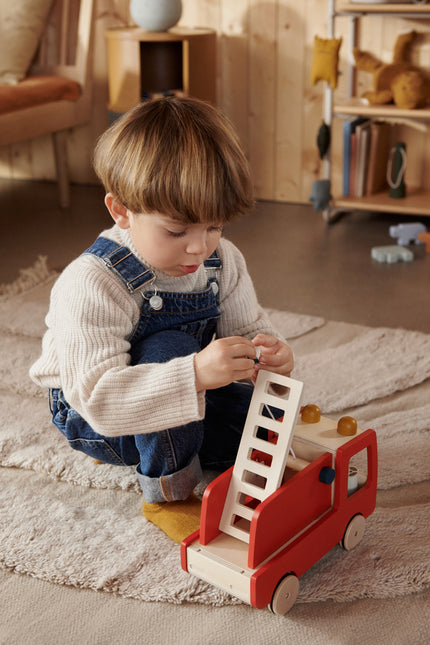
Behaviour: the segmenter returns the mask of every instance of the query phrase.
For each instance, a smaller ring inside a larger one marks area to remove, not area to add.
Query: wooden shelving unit
[[[324,117],[327,124],[332,125],[333,117],[342,118],[353,116],[360,116],[378,120],[389,120],[405,119],[417,123],[430,124],[430,106],[424,109],[404,110],[392,105],[369,105],[355,95],[355,80],[351,61],[347,72],[347,97],[338,97],[327,83],[324,102]],[[361,197],[344,197],[335,195],[329,207],[323,211],[324,220],[329,221],[337,217],[340,211],[362,210],[380,212],[390,212],[415,216],[430,216],[430,179],[426,185],[415,187],[408,185],[407,196],[401,199],[390,199],[388,191]],[[335,32],[335,23],[338,17],[349,17],[351,21],[349,32],[349,61],[352,60],[352,49],[356,45],[357,21],[364,16],[386,16],[406,18],[421,18],[430,20],[430,5],[416,4],[383,4],[353,3],[340,0],[329,0],[329,37],[333,39]],[[330,180],[332,173],[332,163],[330,153],[325,160],[324,177]]]
[[[178,91],[187,96],[192,96],[216,104],[216,31],[209,29],[200,29],[174,28],[166,32],[150,32],[137,27],[109,29],[106,33],[108,53],[109,110],[114,113],[122,113],[130,109],[144,98],[146,94],[162,93],[168,91]]]
[[[344,115],[355,116],[365,116],[371,118],[379,118],[383,117],[390,118],[411,118],[417,120],[421,120],[425,121],[430,120],[430,107],[423,109],[407,110],[398,108],[394,105],[377,105],[369,106],[364,101],[359,98],[353,98],[349,99],[337,99],[333,107],[333,113],[340,116]]]
[[[372,14],[385,14],[400,15],[404,17],[408,14],[415,16],[425,14],[430,14],[430,5],[423,4],[403,3],[360,3],[344,2],[340,0],[337,4],[336,11],[337,15],[341,15],[343,13],[359,15]]]
[[[392,199],[388,202],[387,192],[378,193],[363,197],[338,197],[335,201],[336,208],[345,211],[360,210],[380,212],[388,212],[402,214],[408,214],[414,216],[425,216],[430,215],[430,192],[420,188],[416,188],[408,186],[408,193],[406,197],[402,199]]]

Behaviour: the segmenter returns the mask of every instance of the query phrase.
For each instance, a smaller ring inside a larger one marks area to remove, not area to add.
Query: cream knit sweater
[[[62,388],[67,401],[100,435],[115,436],[152,432],[186,424],[203,418],[205,413],[205,393],[196,393],[193,355],[177,358],[162,364],[150,364],[130,365],[129,340],[138,321],[142,296],[140,292],[130,294],[123,283],[94,255],[82,255],[67,266],[56,282],[52,290],[49,311],[46,318],[47,330],[42,341],[42,355],[31,368],[30,376],[39,385],[46,388]],[[243,256],[231,242],[221,238],[217,251],[223,265],[219,276],[221,316],[217,326],[217,337],[238,335],[253,338],[258,332],[277,334],[258,302]],[[157,291],[191,292],[205,289],[207,284],[206,273],[202,265],[196,273],[182,277],[172,277],[155,270]],[[129,248],[139,257],[127,232],[115,226],[101,234]]]

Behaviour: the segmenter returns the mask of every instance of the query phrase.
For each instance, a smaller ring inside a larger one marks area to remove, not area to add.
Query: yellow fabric
[[[339,50],[342,42],[342,38],[336,39],[322,39],[315,35],[314,44],[314,49],[312,66],[311,71],[311,84],[314,85],[320,80],[328,81],[333,89],[337,87],[338,75]]]
[[[198,529],[200,525],[201,502],[193,493],[187,500],[161,503],[144,503],[142,511],[145,518],[157,526],[176,543],[180,544],[183,539]]]

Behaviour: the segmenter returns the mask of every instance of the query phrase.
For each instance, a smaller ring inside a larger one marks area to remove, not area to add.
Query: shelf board
[[[411,215],[415,216],[430,215],[430,192],[419,188],[408,188],[406,197],[401,199],[394,199],[389,197],[388,190],[380,193],[359,198],[355,197],[339,197],[334,199],[332,206],[339,208],[344,208],[350,210],[360,210],[397,213],[405,215]]]
[[[430,5],[426,5],[408,4],[404,3],[400,4],[355,3],[347,2],[338,2],[336,8],[336,13],[359,14],[364,14],[368,13],[377,14],[393,14],[402,15],[407,14],[416,16],[430,14]]]
[[[164,32],[152,32],[136,26],[131,27],[114,27],[107,30],[106,35],[108,39],[129,40],[143,42],[157,42],[180,41],[216,34],[215,30],[207,28],[198,28],[176,27]]]
[[[350,115],[370,117],[405,118],[416,120],[430,120],[430,106],[425,108],[411,110],[401,109],[392,104],[382,105],[369,105],[359,98],[354,98],[346,100],[337,100],[335,97],[335,104],[333,108],[334,115]]]

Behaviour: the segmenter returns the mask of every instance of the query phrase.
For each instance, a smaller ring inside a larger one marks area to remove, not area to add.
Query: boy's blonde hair
[[[100,137],[95,150],[94,167],[107,192],[112,193],[126,208],[135,213],[157,213],[190,223],[207,222],[223,223],[231,219],[234,215],[244,213],[253,205],[253,189],[249,166],[236,134],[230,122],[209,104],[196,99],[188,98],[168,97],[139,104],[119,119]]]

